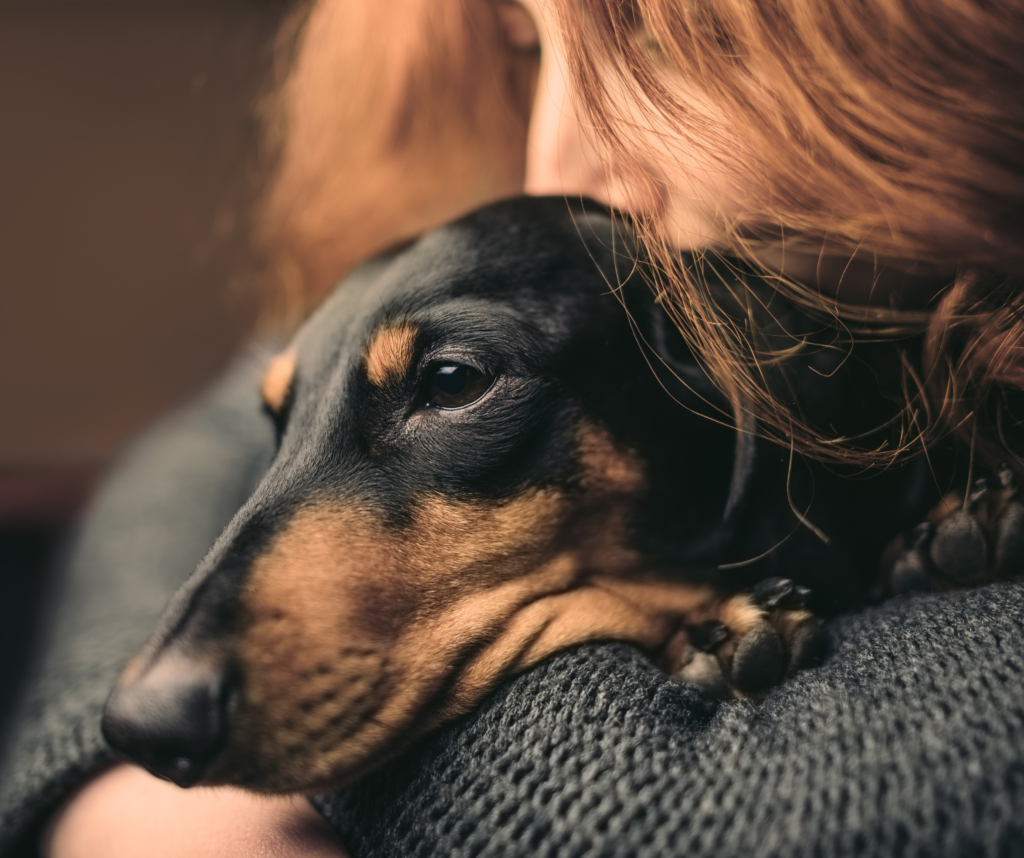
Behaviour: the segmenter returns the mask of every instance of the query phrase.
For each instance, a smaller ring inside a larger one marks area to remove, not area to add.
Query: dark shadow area
[[[36,527],[0,528],[0,655],[0,725],[5,725],[17,691],[26,677],[31,649],[35,641],[42,603],[54,557],[64,535],[64,530],[54,527]]]

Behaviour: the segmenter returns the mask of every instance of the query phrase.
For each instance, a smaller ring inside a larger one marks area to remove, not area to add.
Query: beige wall
[[[163,410],[193,393],[236,349],[253,316],[254,295],[243,280],[245,245],[239,221],[258,169],[252,106],[269,69],[269,39],[282,7],[269,2],[168,2],[75,0],[69,3],[0,1],[0,515],[19,500],[11,486],[93,471],[127,438]]]

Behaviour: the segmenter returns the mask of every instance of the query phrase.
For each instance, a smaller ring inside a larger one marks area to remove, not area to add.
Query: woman
[[[283,51],[295,53],[269,114],[280,161],[265,202],[261,231],[286,318],[297,319],[349,268],[369,255],[485,202],[519,192],[594,196],[628,215],[658,261],[657,285],[736,411],[753,410],[788,445],[811,456],[872,466],[885,464],[952,430],[972,446],[979,461],[1021,463],[1016,401],[1023,386],[1019,279],[1024,253],[1024,13],[1012,2],[877,0],[716,0],[712,2],[549,0],[447,2],[402,0],[369,4],[321,0],[282,34]],[[841,442],[841,427],[816,427],[763,387],[761,367],[779,356],[760,351],[741,320],[727,319],[675,260],[679,249],[737,254],[762,266],[774,285],[809,311],[837,322],[837,343],[848,344],[848,333],[890,338],[925,333],[906,348],[906,406],[890,435],[897,444]],[[179,792],[128,766],[119,766],[95,776],[54,814],[45,845],[48,855],[214,854],[339,855],[337,842],[308,804],[300,799],[258,799],[228,791]],[[366,793],[338,806],[320,806],[359,843],[358,814],[373,806]],[[645,824],[654,844],[667,824],[654,818]],[[94,774],[97,758],[85,756],[77,779]],[[40,807],[61,797],[65,778]],[[592,786],[595,807],[610,797]],[[814,845],[816,832],[802,829],[798,835]],[[691,716],[701,705],[689,699],[683,707]],[[130,496],[129,479],[113,493]],[[394,783],[416,783],[408,771]]]
[[[1007,398],[995,391],[1021,387],[1018,317],[1022,252],[1022,106],[1019,10],[1012,4],[875,2],[633,2],[544,0],[443,6],[396,1],[370,11],[327,2],[314,7],[275,114],[281,140],[280,168],[266,202],[263,235],[294,307],[314,303],[354,261],[485,202],[518,191],[592,196],[630,214],[650,249],[659,251],[664,289],[696,348],[738,407],[751,407],[814,457],[888,463],[893,453],[846,448],[806,426],[761,388],[758,366],[772,357],[757,352],[740,330],[723,331],[723,317],[672,262],[678,249],[719,250],[756,259],[791,298],[847,328],[889,336],[927,330],[925,353],[908,380],[905,443],[954,430],[993,462],[1016,458],[1019,444]]]

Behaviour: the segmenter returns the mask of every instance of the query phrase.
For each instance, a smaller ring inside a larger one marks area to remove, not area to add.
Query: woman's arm
[[[242,858],[345,858],[333,830],[303,797],[267,797],[228,788],[184,789],[157,779],[138,767],[120,764],[102,773],[83,786],[55,813],[42,841],[42,858]]]
[[[316,800],[354,856],[666,856],[896,856],[1024,856],[1024,583],[1006,583],[968,591],[903,599],[830,622],[831,653],[823,665],[791,678],[758,707],[743,702],[715,703],[691,686],[660,674],[638,651],[614,643],[563,654],[499,689],[481,709],[344,793]]]
[[[356,855],[662,854],[715,855],[799,854],[1024,854],[1024,625],[1024,585],[1002,584],[970,591],[902,600],[831,623],[832,654],[822,667],[798,675],[759,706],[714,703],[686,684],[666,678],[628,646],[606,645],[565,654],[501,688],[476,712],[345,792],[316,801]],[[106,820],[127,837],[137,822],[182,831],[192,811],[197,825],[219,801],[246,800],[234,809],[254,838],[268,819],[287,829],[308,824],[318,849],[329,846],[302,801],[267,806],[237,793],[206,790],[165,794],[195,805],[176,807],[169,797],[145,804],[147,790],[173,790],[130,767],[112,768],[98,729],[103,701],[121,666],[147,635],[167,600],[255,485],[272,453],[272,429],[262,417],[256,390],[265,359],[250,356],[201,402],[154,429],[127,457],[94,506],[54,596],[47,642],[32,686],[14,721],[0,793],[0,855],[35,847],[46,819],[71,791],[94,778],[55,818],[50,845],[53,858],[76,846],[75,826]],[[213,820],[231,820],[224,804]]]

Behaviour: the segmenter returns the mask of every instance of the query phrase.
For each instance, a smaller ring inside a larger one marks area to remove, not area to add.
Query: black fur
[[[578,475],[573,453],[574,427],[581,418],[593,419],[649,465],[650,482],[636,538],[643,548],[687,577],[738,589],[777,575],[812,587],[816,610],[836,610],[866,597],[885,542],[923,517],[955,479],[941,454],[872,475],[791,458],[786,448],[746,435],[740,445],[725,403],[685,347],[633,264],[633,252],[601,207],[559,199],[520,199],[487,208],[369,265],[337,291],[309,322],[298,339],[299,367],[276,464],[253,505],[253,516],[273,520],[316,494],[347,495],[378,508],[400,528],[406,508],[423,491],[500,499],[531,485],[570,485]],[[832,426],[854,434],[884,423],[892,414],[892,379],[885,390],[878,378],[885,364],[823,348],[802,358],[774,381],[808,412],[833,407]],[[359,364],[370,333],[387,321],[407,320],[418,326],[416,373],[400,387],[381,392],[358,374]],[[423,388],[429,368],[441,360],[466,363],[496,374],[495,386],[480,401],[458,412],[425,407]],[[776,294],[765,302],[775,323],[804,336],[823,326],[802,316]],[[742,268],[718,266],[717,273],[705,268],[711,294],[735,291],[734,280],[744,277],[763,294],[764,286]],[[827,545],[796,519],[794,506],[829,537]],[[727,572],[718,568],[763,555],[763,560]]]
[[[623,232],[595,203],[525,198],[490,206],[369,263],[342,284],[296,337],[297,367],[290,395],[277,414],[280,448],[267,476],[170,607],[141,661],[175,648],[192,651],[228,639],[239,620],[235,607],[252,561],[299,508],[328,499],[370,510],[399,536],[418,500],[427,495],[501,503],[531,487],[555,486],[568,494],[584,492],[578,446],[580,425],[595,424],[643,464],[645,480],[629,539],[655,570],[733,594],[773,577],[811,588],[810,606],[821,614],[847,607],[868,596],[885,543],[926,515],[955,475],[936,455],[868,477],[805,461],[776,444],[759,439],[750,420],[738,435],[725,403],[654,299]],[[801,315],[743,267],[706,268],[706,296],[727,312],[748,287],[763,307],[763,330],[785,343],[784,332],[802,334],[810,345],[788,367],[772,370],[767,381],[809,416],[828,414],[834,432],[864,432],[887,423],[894,412],[893,377],[886,368],[894,349],[876,344],[839,360],[824,326]],[[368,378],[363,360],[372,337],[385,326],[409,325],[416,331],[410,372],[392,384],[375,384]],[[494,380],[483,396],[462,408],[439,408],[431,401],[431,380],[440,365],[468,366]],[[107,738],[146,761],[151,730],[138,728],[132,706],[173,712],[177,703],[134,702],[122,693],[105,721]],[[756,647],[748,640],[751,687],[763,688],[765,667],[776,682],[785,669],[784,656]],[[778,581],[759,590],[761,602],[807,600],[805,589]],[[184,784],[198,777],[167,747],[156,769]],[[200,690],[224,719],[224,681]],[[195,697],[161,686],[158,694],[195,701]],[[794,509],[813,522],[819,533],[802,524]],[[217,753],[207,741],[202,754]]]

